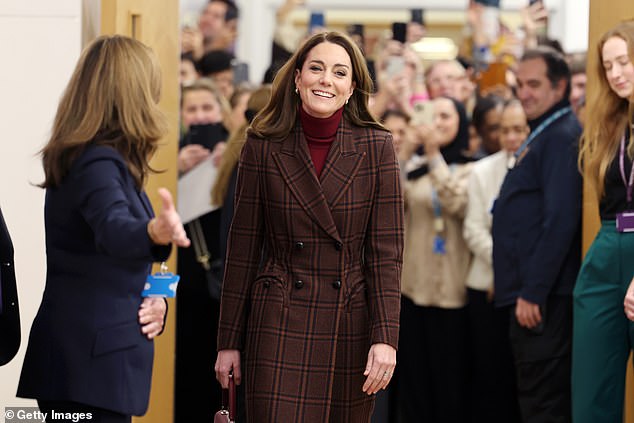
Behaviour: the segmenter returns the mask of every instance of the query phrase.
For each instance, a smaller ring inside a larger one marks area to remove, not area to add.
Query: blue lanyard
[[[437,191],[432,185],[432,203],[434,215],[437,219],[438,218],[442,217],[442,210],[440,201],[438,195]]]
[[[625,176],[624,164],[625,150],[625,135],[623,135],[620,142],[620,152],[619,157],[620,171],[623,182],[626,189],[626,195],[628,206],[632,201],[632,191],[634,183],[634,163],[632,164],[632,168],[629,177],[629,182]]]
[[[566,107],[556,112],[544,121],[536,128],[529,135],[522,145],[518,149],[514,154],[515,162],[517,162],[517,160],[523,153],[533,140],[550,125],[556,120],[568,113],[571,112],[571,106]]]
[[[435,219],[436,218],[441,218],[442,216],[442,210],[441,203],[439,199],[438,193],[434,186],[432,185],[431,189],[432,201],[432,205]],[[455,169],[455,164],[450,164],[449,167],[450,172],[453,173]]]

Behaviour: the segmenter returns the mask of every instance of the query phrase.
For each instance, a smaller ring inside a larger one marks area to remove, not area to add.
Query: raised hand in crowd
[[[187,27],[183,27],[181,31],[181,53],[191,53],[195,60],[198,60],[204,55],[203,34],[199,29],[195,28]]]
[[[546,20],[548,16],[548,11],[543,3],[544,2],[536,2],[526,7],[522,8],[521,12],[522,24],[525,32],[524,45],[524,49],[535,48],[538,44],[538,34],[543,31],[546,25]]]

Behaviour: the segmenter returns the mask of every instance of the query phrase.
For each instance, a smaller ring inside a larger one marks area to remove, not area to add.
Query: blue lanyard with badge
[[[141,294],[142,297],[162,297],[173,298],[176,294],[176,289],[181,276],[168,272],[168,268],[165,262],[161,262],[159,272],[154,273],[147,276],[144,288]]]
[[[568,106],[559,110],[553,114],[532,131],[527,138],[509,160],[508,164],[508,168],[511,169],[515,166],[525,153],[528,147],[534,140],[542,132],[556,120],[565,115],[571,112],[572,108]]]
[[[626,179],[624,162],[625,158],[625,135],[623,135],[620,142],[619,164],[622,180],[626,189],[627,206],[631,206],[632,198],[632,193],[634,182],[634,163],[632,164],[632,168],[630,172],[629,179]],[[634,211],[630,210],[616,214],[616,229],[620,232],[634,232]]]
[[[442,255],[446,254],[445,238],[443,233],[445,228],[444,219],[442,216],[442,212],[441,205],[438,195],[437,191],[432,185],[432,203],[434,215],[433,228],[434,226],[433,251],[434,254]]]

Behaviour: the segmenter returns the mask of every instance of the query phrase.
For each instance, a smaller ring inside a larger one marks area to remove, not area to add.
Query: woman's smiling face
[[[452,101],[450,99],[443,97],[439,97],[434,100],[434,128],[440,141],[440,147],[444,147],[450,144],[456,137],[459,129],[460,119],[458,112]]]
[[[337,44],[326,42],[322,42],[314,47],[309,51],[301,70],[296,70],[295,81],[304,111],[313,117],[324,118],[328,117],[343,106],[351,95],[354,89],[351,60],[346,50]]]

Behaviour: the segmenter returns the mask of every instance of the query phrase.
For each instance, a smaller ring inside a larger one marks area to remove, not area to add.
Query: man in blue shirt
[[[517,68],[518,96],[527,115],[531,132],[525,144],[519,149],[503,184],[493,212],[493,256],[496,306],[509,308],[510,317],[509,335],[516,368],[519,404],[523,420],[538,423],[570,422],[570,369],[572,322],[572,291],[580,263],[580,233],[582,182],[577,166],[577,145],[582,130],[569,105],[570,71],[562,55],[550,48],[540,47],[525,53]]]

